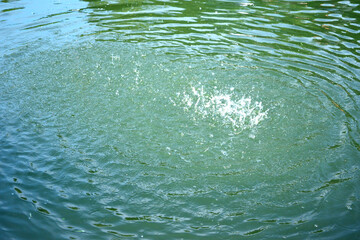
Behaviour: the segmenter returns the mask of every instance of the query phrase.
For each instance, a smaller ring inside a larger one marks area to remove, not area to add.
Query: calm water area
[[[360,1],[354,0],[130,0],[0,0],[0,239],[279,239],[360,239]]]

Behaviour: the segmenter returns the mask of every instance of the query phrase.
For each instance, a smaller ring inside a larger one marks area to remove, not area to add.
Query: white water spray
[[[193,111],[204,118],[220,119],[225,124],[229,124],[236,129],[245,129],[254,127],[267,117],[268,110],[264,110],[262,103],[257,101],[253,101],[251,97],[247,97],[243,96],[239,98],[233,93],[234,88],[229,89],[231,93],[224,93],[217,91],[213,94],[209,94],[205,91],[203,86],[199,88],[192,87],[190,93],[184,92],[183,94],[179,94],[184,111]]]

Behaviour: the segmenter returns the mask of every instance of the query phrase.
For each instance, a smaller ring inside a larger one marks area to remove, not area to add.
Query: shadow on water
[[[321,48],[325,50],[335,50],[338,42],[346,47],[348,51],[357,56],[356,48],[358,47],[357,36],[358,4],[345,3],[325,4],[321,1],[311,1],[307,2],[295,1],[285,1],[275,4],[270,1],[193,1],[186,2],[170,1],[90,1],[86,10],[89,22],[94,23],[102,28],[98,33],[104,31],[115,34],[107,40],[121,39],[136,42],[150,42],[161,45],[171,44],[192,45],[201,53],[210,53],[205,51],[215,47],[214,52],[219,48],[232,48],[230,52],[253,52],[277,56],[294,53],[304,53],[312,55],[313,51]]]

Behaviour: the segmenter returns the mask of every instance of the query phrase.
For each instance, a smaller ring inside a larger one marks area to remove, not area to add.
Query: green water
[[[355,1],[226,1],[124,0],[102,1],[52,1],[2,0],[0,4],[0,239],[293,239],[360,239],[360,125],[360,5]]]

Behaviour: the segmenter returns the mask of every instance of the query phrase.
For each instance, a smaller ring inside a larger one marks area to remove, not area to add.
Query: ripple
[[[5,214],[0,226],[7,238],[40,238],[47,234],[50,238],[119,237],[156,239],[160,236],[168,238],[191,238],[202,237],[235,239],[241,237],[268,239],[277,238],[355,238],[359,229],[357,195],[359,159],[359,75],[359,4],[354,1],[333,2],[309,1],[262,2],[258,1],[124,1],[73,1],[68,2],[42,1],[38,4],[21,1],[1,1],[0,82],[0,174],[1,190],[0,211]],[[20,224],[27,227],[20,232],[12,227]]]

